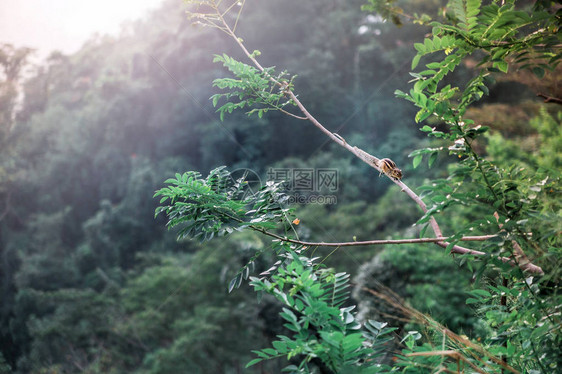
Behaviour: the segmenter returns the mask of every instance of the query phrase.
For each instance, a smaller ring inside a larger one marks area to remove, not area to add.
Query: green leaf
[[[510,343],[512,342],[508,340],[507,343],[507,353],[509,357],[511,357],[515,354],[516,348],[515,346]]]
[[[251,351],[262,359],[269,359],[269,356],[261,351],[255,350],[253,350]]]
[[[273,356],[277,355],[277,351],[275,349],[269,348],[265,348],[261,351],[271,356]]]
[[[432,113],[429,111],[425,109],[420,109],[422,110],[418,111],[415,117],[415,121],[418,123],[428,118]],[[424,98],[426,97],[424,96],[423,96]]]
[[[278,353],[285,354],[287,351],[287,347],[286,343],[279,341],[273,341],[272,344],[277,351]]]
[[[509,72],[508,71],[508,63],[504,61],[497,61],[499,62],[494,62],[494,64],[493,65],[502,72],[505,73]]]
[[[228,291],[230,294],[234,288],[235,288],[238,281],[237,277],[236,277],[232,279],[229,284]]]
[[[420,163],[421,163],[423,157],[420,153],[420,155],[415,156],[413,160],[413,167],[414,169],[417,168]]]
[[[418,65],[420,60],[422,56],[419,54],[416,54],[412,60],[411,66],[411,70],[414,70],[417,66]]]
[[[428,161],[428,167],[431,167],[435,161],[438,157],[438,152],[434,152],[430,154]]]
[[[248,368],[264,360],[261,358],[257,358],[252,360],[247,364],[246,364],[245,368]]]
[[[443,195],[439,194],[432,197],[431,200],[437,203],[441,203],[447,201],[447,197]]]
[[[420,53],[426,53],[426,49],[423,43],[414,43],[414,48]]]

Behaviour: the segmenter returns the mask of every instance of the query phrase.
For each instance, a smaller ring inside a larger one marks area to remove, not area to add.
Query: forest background
[[[269,247],[269,238],[247,232],[203,244],[188,240],[176,241],[177,232],[166,230],[164,217],[153,218],[158,202],[152,196],[166,178],[187,170],[197,170],[204,174],[220,165],[253,171],[264,181],[271,170],[336,170],[337,176],[336,204],[303,204],[297,207],[299,237],[304,240],[331,242],[419,236],[422,226],[414,225],[422,213],[395,185],[317,134],[317,130],[279,112],[250,117],[237,111],[221,121],[208,97],[219,92],[210,82],[225,75],[221,64],[213,64],[213,54],[243,55],[227,37],[207,28],[195,28],[173,1],[166,1],[162,7],[118,37],[97,37],[72,56],[54,52],[43,66],[26,65],[29,49],[2,45],[0,156],[0,372],[38,373],[73,372],[205,373],[278,372],[286,363],[274,361],[243,369],[254,356],[250,350],[266,347],[284,329],[277,302],[266,298],[259,303],[247,284],[229,294],[228,283],[255,253]],[[405,21],[399,26],[361,8],[363,1],[309,1],[248,2],[239,29],[245,43],[260,49],[264,64],[299,74],[294,83],[300,98],[318,119],[351,143],[369,152],[392,159],[401,169],[409,187],[421,186],[429,180],[445,177],[458,158],[444,154],[413,167],[411,151],[437,145],[418,130],[424,125],[439,126],[438,122],[415,123],[416,107],[394,96],[396,88],[407,92],[415,41],[419,43],[430,29]],[[320,248],[314,253],[328,266],[351,273],[356,288],[375,283],[387,285],[411,305],[454,331],[476,340],[487,335],[481,310],[467,303],[479,269],[433,244],[419,244],[407,246]],[[521,168],[561,168],[560,105],[544,103],[537,93],[560,98],[559,69],[538,80],[534,75],[514,70],[496,80],[484,101],[469,109],[471,118],[492,129],[474,148],[498,162],[516,162]],[[410,326],[403,320],[393,320],[385,308],[354,291],[361,313],[375,315],[406,332]],[[475,61],[468,58],[447,79],[464,83],[474,76]],[[448,214],[441,224],[445,229],[465,225],[480,213],[465,210],[462,215]],[[407,2],[412,12],[433,12],[445,4],[430,0]],[[273,256],[262,256],[256,273],[272,266]],[[560,256],[548,260],[556,268]],[[34,72],[24,78],[22,73],[30,67]]]

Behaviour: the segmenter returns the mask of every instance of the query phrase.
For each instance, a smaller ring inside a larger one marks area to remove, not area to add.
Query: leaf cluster
[[[562,339],[558,331],[561,321],[556,311],[562,302],[562,298],[559,294],[558,286],[545,284],[545,280],[535,279],[533,276],[511,282],[509,287],[500,284],[488,285],[484,288],[478,288],[469,292],[470,296],[466,301],[467,304],[477,305],[479,312],[490,327],[490,333],[487,338],[486,344],[488,351],[495,355],[506,357],[509,362],[523,372],[555,372],[560,366],[559,348],[562,343]],[[541,292],[553,293],[555,303],[551,302],[546,303]]]
[[[262,119],[263,114],[271,110],[281,110],[289,105],[295,105],[294,101],[287,97],[287,91],[293,89],[293,81],[295,77],[286,78],[287,73],[285,71],[276,75],[273,67],[269,67],[261,71],[256,68],[238,61],[225,54],[221,55],[215,55],[214,62],[221,62],[236,78],[222,78],[213,80],[213,86],[223,89],[229,89],[227,93],[216,94],[211,97],[212,103],[216,107],[221,99],[225,99],[226,103],[220,106],[217,110],[220,114],[221,120],[224,120],[224,116],[225,112],[232,113],[234,110],[255,107],[247,112],[248,116],[257,113],[258,117]],[[259,55],[259,51],[254,51],[254,55]]]
[[[422,58],[430,58],[434,61],[425,63],[426,69],[412,74],[415,84],[408,94],[397,90],[397,95],[413,102],[420,108],[415,119],[420,122],[433,115],[450,125],[459,124],[468,105],[488,94],[488,86],[491,82],[490,74],[496,72],[508,72],[508,63],[518,63],[521,68],[530,68],[537,76],[542,77],[545,69],[551,70],[558,65],[562,56],[559,49],[562,38],[558,31],[560,18],[543,9],[523,10],[517,9],[513,0],[500,4],[496,0],[484,6],[480,0],[451,0],[448,8],[452,21],[445,24],[437,21],[431,22],[432,32],[422,43],[415,43],[416,55],[412,61],[412,69],[416,69]],[[480,60],[480,73],[467,83],[463,89],[449,85],[440,85],[444,78],[458,67],[465,58],[478,52],[485,55]]]
[[[292,336],[279,335],[277,340],[272,342],[273,347],[252,352],[259,356],[246,365],[251,366],[263,360],[284,357],[295,363],[286,367],[282,372],[297,373],[312,373],[311,368],[319,364],[330,372],[337,373],[378,373],[386,371],[390,368],[380,362],[385,350],[385,345],[393,339],[388,335],[396,329],[386,327],[386,323],[369,321],[362,326],[356,319],[353,306],[344,306],[349,297],[349,273],[337,273],[332,269],[327,269],[316,264],[317,258],[308,258],[301,255],[302,250],[289,250],[285,253],[286,261],[274,274],[264,273],[261,278],[251,277],[251,284],[257,292],[269,294],[276,298],[284,307],[280,314],[285,322],[284,326],[292,332]]]
[[[283,192],[283,182],[275,182],[269,181],[255,193],[248,191],[248,183],[243,176],[235,180],[224,166],[211,171],[206,178],[202,178],[201,174],[194,171],[178,174],[164,182],[170,185],[155,192],[154,197],[161,197],[160,204],[168,203],[157,208],[155,215],[163,213],[168,217],[167,227],[171,228],[182,225],[177,238],[195,238],[205,242],[216,236],[224,236],[249,227],[255,230],[275,229],[278,223],[285,221],[290,210],[284,206],[288,198]]]

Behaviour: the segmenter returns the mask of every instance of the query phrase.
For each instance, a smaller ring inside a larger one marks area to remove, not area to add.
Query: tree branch
[[[543,98],[545,103],[553,103],[557,104],[562,105],[562,99],[545,95],[546,94],[538,93],[537,96]]]
[[[394,245],[420,243],[434,243],[450,239],[452,238],[423,238],[401,239],[372,240],[366,241],[340,242],[310,242],[297,240],[281,236],[260,228],[251,226],[251,228],[264,234],[282,241],[310,247],[347,247],[358,246],[381,245]],[[494,237],[497,235],[484,235],[482,236],[468,236],[460,238],[461,241],[484,241]],[[482,256],[486,254],[485,252],[475,251],[471,251],[470,254]]]
[[[390,180],[396,184],[413,200],[418,204],[424,213],[427,213],[427,207],[420,197],[399,179],[392,178],[382,171],[380,164],[380,159],[370,154],[355,146],[350,145],[339,135],[331,132],[322,125],[306,108],[293,92],[289,89],[288,84],[280,82],[273,77],[269,76],[270,81],[284,89],[286,93],[297,106],[308,120],[316,127],[333,141],[348,150],[370,166],[374,168],[381,173],[386,175]],[[244,45],[242,39],[237,36],[225,20],[222,14],[216,9],[217,15],[224,27],[225,32],[233,38],[247,57],[262,73],[266,70],[263,67]],[[464,254],[470,254],[480,256],[487,255],[484,252],[476,251],[456,245],[451,248],[451,253]],[[439,239],[444,239],[443,234],[435,218],[432,215],[429,222],[435,235]],[[538,274],[544,274],[541,268],[530,263],[520,266],[522,270],[526,270]],[[451,244],[443,240],[435,241],[435,243],[445,249]],[[517,266],[516,262],[508,258],[500,257],[501,260]],[[283,239],[281,236],[277,239]]]
[[[287,111],[283,109],[279,108],[278,110],[285,114],[300,120],[307,120],[307,118],[305,117],[296,115]]]
[[[316,247],[320,246],[329,247],[345,247],[375,245],[394,245],[420,243],[434,243],[444,248],[448,248],[449,243],[445,241],[453,238],[449,237],[425,238],[411,239],[379,240],[344,242],[309,242],[292,239],[275,234],[263,229],[253,226],[249,226],[254,230],[281,241],[305,246]],[[542,268],[531,263],[519,263],[512,258],[499,256],[498,259],[504,263],[508,263],[513,266],[518,266],[521,270],[540,275],[544,275]],[[481,257],[490,255],[485,252],[474,250],[456,245],[454,245],[450,253],[465,254]],[[457,240],[464,241],[485,241],[497,235],[485,235],[483,236],[469,236],[463,237]]]

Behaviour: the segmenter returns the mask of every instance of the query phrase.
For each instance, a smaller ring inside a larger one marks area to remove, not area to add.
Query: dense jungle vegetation
[[[281,373],[372,373],[396,371],[410,373],[555,373],[562,368],[560,311],[562,118],[560,7],[552,1],[503,1],[371,0],[243,1],[213,13],[216,2],[167,0],[146,19],[126,26],[119,37],[95,36],[72,56],[53,52],[41,66],[28,63],[32,50],[23,46],[0,45],[0,373]],[[309,202],[313,192],[295,189],[308,203],[286,204],[295,191],[279,180],[264,183],[275,172],[304,172],[326,170],[337,176],[337,182],[315,192],[332,200]],[[449,237],[446,242],[395,244],[392,239]],[[326,137],[296,105],[298,100],[332,135]],[[252,174],[262,181],[252,190],[238,178]],[[425,200],[426,212],[404,191],[406,186]],[[389,241],[382,245],[344,245],[376,239]],[[485,237],[482,241],[461,241],[469,235]],[[332,246],[309,245],[317,242],[344,243]],[[397,164],[384,169],[383,157]],[[400,167],[402,179],[391,173]]]

